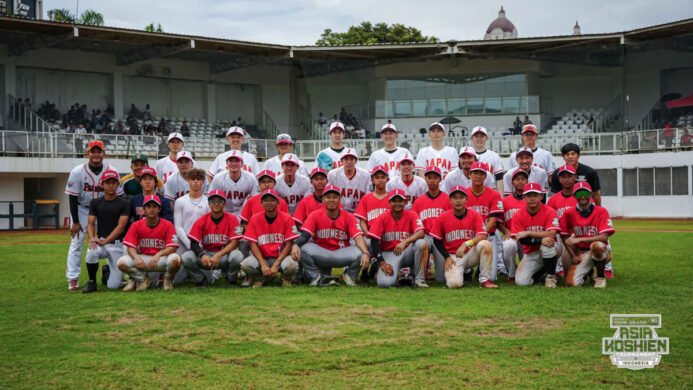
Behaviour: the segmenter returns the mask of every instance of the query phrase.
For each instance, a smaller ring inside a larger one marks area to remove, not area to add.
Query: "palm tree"
[[[104,19],[102,14],[92,9],[86,9],[81,15],[79,19],[80,24],[96,26],[104,26]]]
[[[163,30],[159,22],[155,27],[153,22],[145,26],[144,30],[148,32],[159,32],[159,33],[163,32]]]
[[[76,23],[76,17],[67,9],[64,8],[60,9],[53,9],[48,11],[48,16],[49,20],[59,22],[72,23]]]

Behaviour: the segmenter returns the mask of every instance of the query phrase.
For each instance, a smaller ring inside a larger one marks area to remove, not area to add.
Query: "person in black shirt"
[[[593,191],[592,196],[594,202],[597,206],[601,206],[601,188],[598,174],[596,170],[584,164],[579,163],[580,154],[580,150],[579,146],[573,143],[568,143],[561,148],[562,155],[565,162],[575,168],[578,182],[585,182],[589,183]],[[550,183],[551,191],[555,193],[561,192],[562,188],[559,180],[558,175],[552,174],[549,181]]]
[[[89,239],[89,248],[86,255],[86,265],[89,279],[87,286],[82,292],[91,293],[97,291],[96,275],[98,271],[99,260],[104,258],[108,260],[108,266],[104,266],[101,277],[109,289],[118,289],[122,284],[122,274],[116,265],[117,260],[124,254],[123,246],[121,242],[124,236],[126,227],[128,223],[130,214],[130,203],[127,199],[117,196],[116,192],[120,184],[119,175],[116,171],[108,170],[103,173],[101,182],[104,189],[104,196],[91,200],[89,208],[87,231]]]

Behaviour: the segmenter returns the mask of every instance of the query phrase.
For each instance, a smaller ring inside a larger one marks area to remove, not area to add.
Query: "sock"
[[[551,258],[543,258],[544,266],[544,272],[548,275],[555,275],[555,273],[557,262],[558,257],[556,256],[555,256]]]
[[[606,277],[605,276],[605,268],[606,262],[604,261],[600,261],[592,259],[595,266],[597,270],[597,277],[602,278]]]
[[[99,268],[99,264],[97,263],[87,263],[86,266],[88,273],[89,282],[95,282],[96,280],[97,273]]]

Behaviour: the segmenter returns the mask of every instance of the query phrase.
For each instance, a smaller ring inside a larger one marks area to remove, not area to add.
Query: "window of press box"
[[[688,167],[663,167],[659,168],[645,168],[623,169],[623,196],[653,196],[688,195],[688,190],[689,176]],[[608,179],[605,178],[610,174],[603,172],[611,170],[599,170],[600,179],[602,186],[602,193],[605,194],[610,190],[606,188]]]
[[[617,196],[617,169],[598,169],[597,172],[598,172],[601,189],[601,196]]]

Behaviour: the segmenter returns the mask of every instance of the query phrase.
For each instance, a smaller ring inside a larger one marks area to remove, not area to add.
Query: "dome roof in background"
[[[499,29],[504,32],[512,33],[517,30],[514,25],[510,20],[505,17],[505,12],[502,6],[501,7],[498,18],[493,21],[489,26],[486,31],[487,34],[491,33],[495,29]]]

